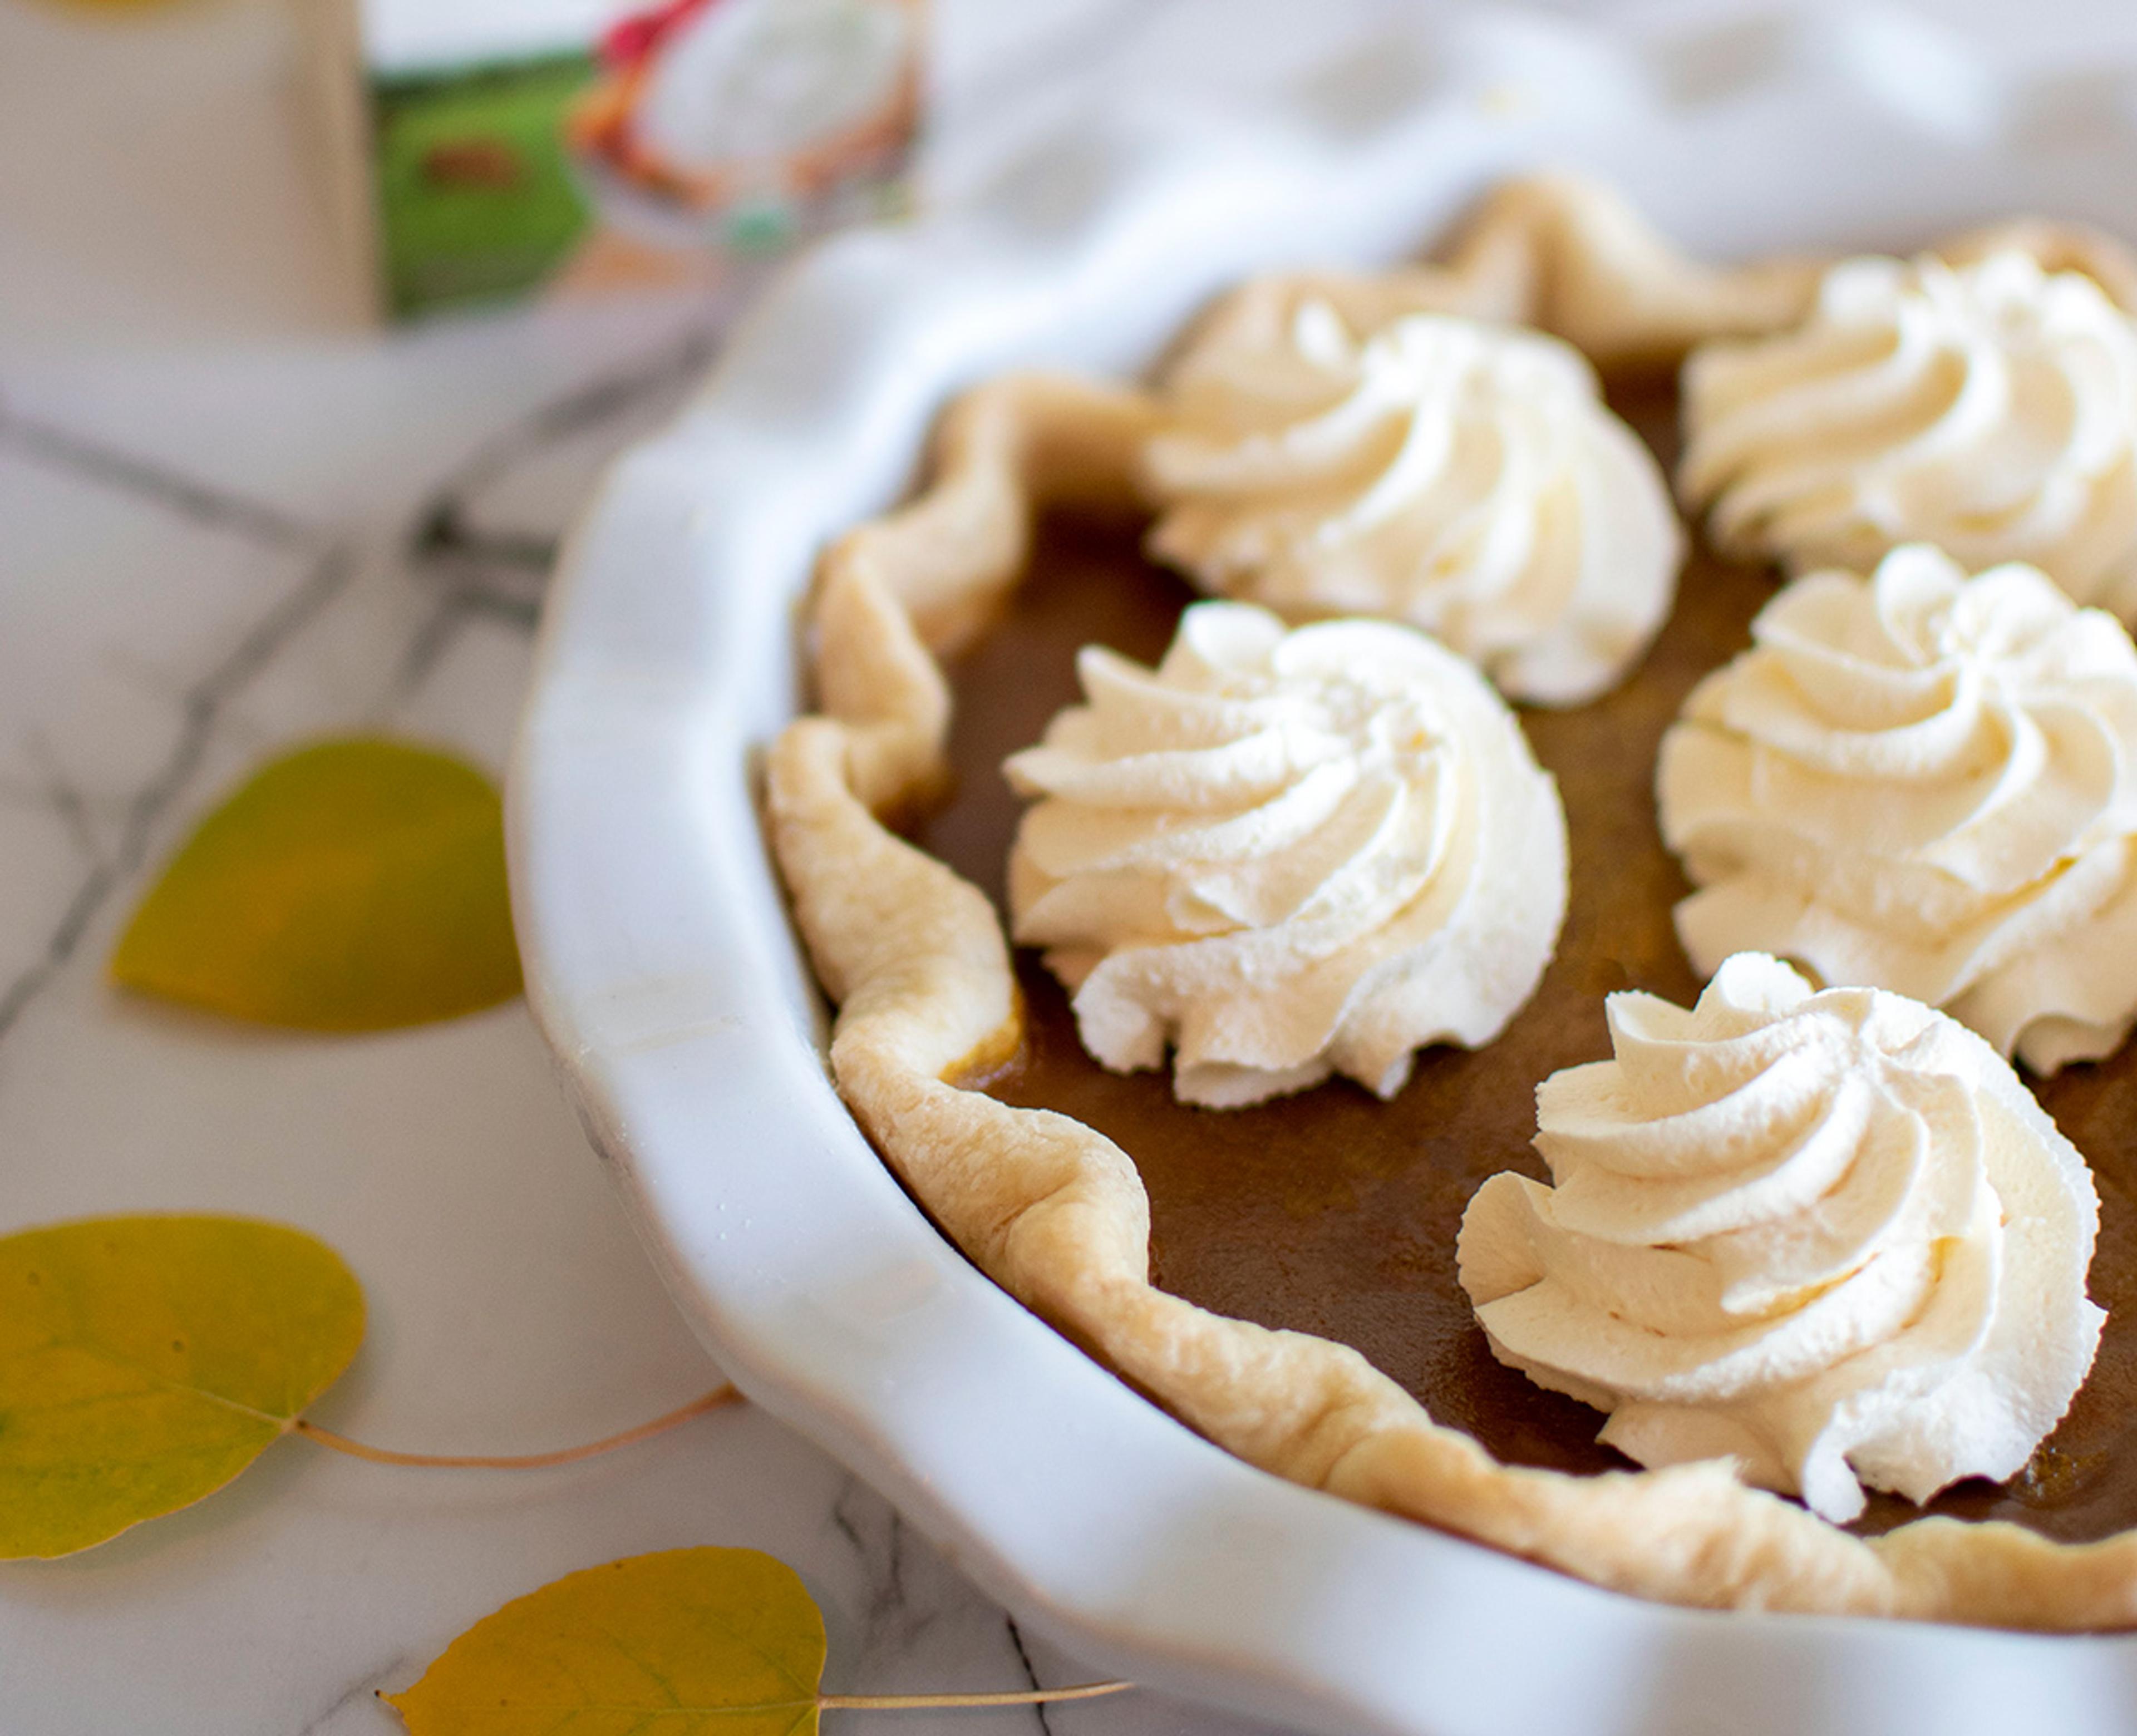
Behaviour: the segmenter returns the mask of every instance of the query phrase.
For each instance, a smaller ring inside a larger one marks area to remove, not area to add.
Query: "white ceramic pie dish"
[[[549,613],[509,794],[515,900],[533,1007],[679,1301],[737,1383],[880,1487],[992,1593],[1099,1669],[1323,1731],[1782,1732],[2137,1732],[2137,1636],[2072,1640],[1806,1617],[1692,1613],[1639,1602],[1277,1481],[1229,1458],[1132,1393],[976,1273],[913,1207],[841,1108],[823,1070],[823,1013],[787,923],[754,807],[757,751],[796,708],[796,608],[821,543],[906,486],[933,411],[959,386],[1011,363],[1134,371],[1215,288],[1258,268],[1413,253],[1497,173],[1541,161],[1573,162],[1619,182],[1689,250],[1715,256],[1794,247],[1903,246],[1947,228],[2025,211],[2115,223],[2137,174],[2137,113],[2100,67],[2018,81],[1933,32],[1886,16],[1756,27],[1636,51],[1558,26],[1479,24],[1452,35],[1434,66],[1360,46],[1260,98],[1249,119],[1124,102],[1044,141],[979,195],[903,232],[857,235],[818,252],[759,310],[693,409],[617,466],[575,539]]]

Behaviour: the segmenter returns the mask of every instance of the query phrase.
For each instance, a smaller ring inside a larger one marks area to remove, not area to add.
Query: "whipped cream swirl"
[[[1339,1070],[1386,1097],[1406,1080],[1418,1046],[1446,1040],[1474,1047],[1494,1037],[1532,992],[1553,949],[1567,897],[1565,824],[1555,782],[1536,765],[1515,717],[1470,665],[1414,630],[1378,621],[1332,621],[1289,631],[1275,615],[1250,605],[1205,602],[1186,610],[1172,645],[1154,671],[1096,646],[1079,654],[1085,703],[1057,715],[1040,746],[1010,757],[1004,770],[1020,794],[1043,798],[1024,815],[1009,866],[1013,929],[1071,990],[1082,1040],[1098,1061],[1117,1072],[1159,1067],[1175,1045],[1175,1092],[1184,1101],[1228,1107],[1305,1087]]]
[[[2104,611],[2078,609],[2034,568],[2009,564],[1969,579],[1943,553],[1919,545],[1890,554],[1868,581],[1838,571],[1807,576],[1783,590],[1754,623],[1755,647],[1701,682],[1663,742],[1657,780],[1663,834],[1699,890],[1677,910],[1679,936],[1702,973],[1733,951],[1755,948],[1801,959],[1828,982],[1876,985],[1940,1006],[2041,1072],[2113,1051],[2137,1019],[2137,646]]]
[[[1855,259],[1831,270],[1806,324],[1774,338],[1702,346],[1685,367],[1683,402],[1687,442],[1677,479],[1688,508],[1711,510],[1710,535],[1726,553],[1779,558],[1797,569],[1825,563],[1864,570],[1898,543],[1930,541],[1974,568],[2017,559],[2038,566],[2080,602],[2099,604],[2128,620],[2137,615],[2137,324],[2090,278],[2072,271],[2047,274],[2027,254],[2004,250],[1957,270],[1935,260]]]
[[[1617,994],[1607,1004],[1614,1059],[1557,1072],[1539,1087],[1537,1145],[1555,1185],[1507,1173],[1487,1180],[1468,1207],[1458,1245],[1460,1276],[1497,1356],[1540,1383],[1610,1413],[1599,1438],[1649,1466],[1730,1456],[1748,1481],[1790,1494],[1835,1523],[1861,1513],[1865,1485],[1921,1501],[1962,1476],[2009,1477],[2061,1418],[2092,1363],[2105,1315],[2085,1295],[2099,1211],[2091,1172],[2001,1059],[1977,1037],[1930,1008],[1875,990],[1813,990],[1785,964],[1749,953],[1729,960],[1691,1011],[1644,994]]]
[[[1408,315],[1361,342],[1326,303],[1302,306],[1281,344],[1224,343],[1196,353],[1167,383],[1168,422],[1144,450],[1145,485],[1162,511],[1149,539],[1152,555],[1185,571],[1205,591],[1253,599],[1294,620],[1365,614],[1408,621],[1481,664],[1507,694],[1547,704],[1576,704],[1612,686],[1645,649],[1669,609],[1684,546],[1665,479],[1646,447],[1601,401],[1594,372],[1576,350],[1544,334],[1448,316]]]

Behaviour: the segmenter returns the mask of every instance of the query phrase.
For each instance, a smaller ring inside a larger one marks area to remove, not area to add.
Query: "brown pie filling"
[[[971,1082],[1008,1104],[1056,1109],[1106,1134],[1134,1158],[1151,1196],[1154,1283],[1198,1306],[1270,1327],[1297,1329],[1353,1345],[1448,1422],[1510,1463],[1590,1472],[1630,1463],[1594,1440],[1602,1416],[1495,1362],[1455,1276],[1455,1235],[1468,1199],[1487,1176],[1509,1167],[1545,1179],[1533,1149],[1535,1085],[1554,1070],[1608,1055],[1601,997],[1638,987],[1688,1004],[1701,987],[1674,939],[1670,907],[1688,889],[1657,832],[1651,782],[1658,740],[1695,681],[1747,644],[1749,621],[1775,588],[1769,571],[1723,563],[1700,547],[1684,571],[1674,614],[1645,663],[1601,701],[1566,712],[1524,709],[1521,720],[1539,759],[1557,776],[1570,823],[1572,898],[1558,951],[1536,994],[1497,1041],[1474,1054],[1443,1048],[1422,1052],[1409,1085],[1388,1104],[1345,1080],[1249,1110],[1212,1111],[1178,1105],[1167,1072],[1107,1073],[1082,1049],[1064,994],[1031,952],[1017,956],[1027,1022],[1024,1048],[1006,1067]],[[1073,654],[1093,641],[1154,663],[1194,592],[1139,554],[1140,526],[1054,521],[1041,527],[1029,571],[1000,622],[953,667],[955,795],[915,829],[915,839],[1003,903],[1004,868],[1021,806],[1000,775],[1001,760],[1037,740],[1055,711],[1078,700]],[[2037,1091],[2043,1106],[2094,1166],[2102,1203],[2101,1235],[2089,1289],[2110,1316],[2096,1367],[2063,1422],[2010,1484],[1959,1483],[1925,1508],[1876,1494],[1855,1531],[1877,1533],[1925,1512],[2015,1521],[2058,1540],[2089,1541],[2137,1524],[2137,1043],[2101,1064],[2070,1068]],[[1654,391],[1616,403],[1667,462],[1673,455],[1674,400]]]

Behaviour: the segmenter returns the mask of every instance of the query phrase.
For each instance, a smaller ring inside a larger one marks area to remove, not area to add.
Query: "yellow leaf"
[[[349,1031],[390,1028],[452,1017],[509,999],[522,987],[507,896],[499,796],[482,772],[450,756],[382,738],[324,742],[293,752],[263,767],[197,828],[136,912],[111,958],[111,975],[124,986],[244,1019],[317,1030]]]
[[[826,1640],[820,1610],[791,1568],[755,1549],[701,1547],[645,1554],[573,1573],[503,1607],[455,1641],[411,1690],[387,1698],[416,1736],[612,1736],[657,1728],[663,1736],[815,1736]]]
[[[263,1222],[205,1216],[143,1216],[80,1221],[0,1237],[0,1559],[61,1556],[103,1542],[134,1524],[198,1501],[238,1475],[347,1367],[363,1336],[364,1301],[355,1279],[333,1251],[303,1232]]]

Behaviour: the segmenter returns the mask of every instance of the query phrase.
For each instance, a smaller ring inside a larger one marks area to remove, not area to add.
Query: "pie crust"
[[[1863,1614],[2065,1631],[2137,1624],[2137,1530],[2083,1544],[2057,1543],[2011,1524],[1927,1517],[1868,1539],[1841,1532],[1790,1501],[1742,1486],[1720,1462],[1582,1476],[1502,1464],[1342,1344],[1215,1315],[1150,1285],[1148,1199],[1131,1156],[1097,1131],[1054,1111],[1015,1108],[958,1084],[1015,1053],[1021,1020],[1008,941],[986,895],[891,829],[943,787],[951,694],[941,664],[983,630],[1019,580],[1040,509],[1066,506],[1138,510],[1133,458],[1158,409],[1137,388],[1031,373],[984,383],[951,405],[937,429],[930,483],[911,504],[846,534],[820,563],[809,641],[819,709],[785,729],[767,757],[767,802],[772,839],[819,982],[839,1009],[830,1054],[835,1082],[860,1126],[942,1229],[991,1279],[1200,1432],[1249,1462],[1296,1482],[1438,1526],[1609,1587],[1681,1605]],[[1263,279],[1224,299],[1186,338],[1196,344],[1268,329],[1309,295],[1330,300],[1356,330],[1425,309],[1531,323],[1571,341],[1607,372],[1672,366],[1695,342],[1782,328],[1805,309],[1822,267],[1805,260],[1719,271],[1682,259],[1611,192],[1576,178],[1546,176],[1506,183],[1480,207],[1442,265]],[[2137,263],[2115,243],[2081,229],[2033,221],[1955,237],[1935,250],[1953,260],[2010,245],[2096,276],[2125,307],[2137,307]]]

